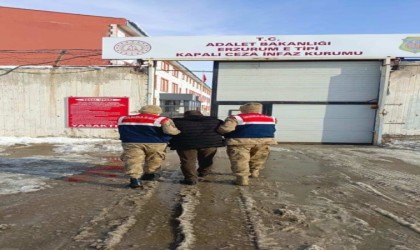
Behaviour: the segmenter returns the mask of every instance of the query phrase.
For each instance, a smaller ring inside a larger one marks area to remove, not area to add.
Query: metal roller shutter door
[[[372,109],[370,105],[377,102],[379,88],[381,63],[377,61],[320,61],[314,62],[306,61],[304,62],[223,62],[219,63],[216,100],[225,104],[236,101],[246,101],[273,102],[273,115],[278,117],[279,121],[277,128],[277,140],[285,142],[364,143],[372,143],[376,110]],[[223,108],[219,108],[219,116],[227,115]]]
[[[308,142],[331,143],[362,143],[371,144],[373,139],[373,132],[375,116],[375,110],[371,109],[369,105],[273,105],[273,116],[277,117],[279,121],[276,127],[276,139],[280,142]]]

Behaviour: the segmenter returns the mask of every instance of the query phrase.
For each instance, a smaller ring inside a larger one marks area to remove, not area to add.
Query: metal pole
[[[148,72],[147,91],[147,105],[149,105],[153,104],[154,90],[155,72],[155,67],[154,62],[153,60],[149,60],[148,63]]]
[[[374,145],[378,145],[382,144],[383,129],[384,121],[384,117],[386,114],[385,106],[385,102],[387,94],[387,90],[389,87],[390,76],[391,68],[391,58],[387,57],[384,62],[384,64],[381,70],[381,76],[379,93],[378,102],[378,108],[376,116],[375,128],[374,141]]]

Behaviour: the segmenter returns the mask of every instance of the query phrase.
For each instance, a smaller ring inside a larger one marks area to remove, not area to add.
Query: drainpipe
[[[387,57],[384,62],[384,64],[381,70],[381,76],[379,93],[378,102],[378,112],[376,115],[375,130],[376,132],[374,136],[374,145],[381,145],[383,140],[382,141],[383,132],[384,120],[384,116],[388,113],[385,109],[385,102],[389,86],[391,67],[391,58]]]
[[[149,60],[148,63],[148,72],[147,91],[147,105],[149,105],[153,104],[154,90],[154,84],[156,75],[154,74],[156,73],[155,69],[155,63],[153,60]]]

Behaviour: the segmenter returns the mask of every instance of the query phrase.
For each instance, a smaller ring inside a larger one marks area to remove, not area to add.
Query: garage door
[[[278,117],[278,123],[276,126],[276,139],[281,142],[311,142],[334,143],[372,143],[375,116],[376,112],[370,105],[273,105],[273,116]]]
[[[218,62],[217,88],[216,101],[219,108],[218,115],[222,117],[228,115],[226,110],[235,110],[234,103],[253,101],[262,102],[268,105],[272,105],[272,114],[279,119],[276,138],[283,142],[311,142],[334,143],[372,143],[376,110],[372,109],[372,105],[377,103],[379,88],[381,63],[377,61],[325,61],[309,62]]]

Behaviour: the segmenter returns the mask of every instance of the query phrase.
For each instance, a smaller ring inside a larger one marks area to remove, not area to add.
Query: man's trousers
[[[213,147],[209,148],[194,149],[182,150],[177,150],[177,153],[180,159],[181,163],[181,169],[184,176],[184,179],[189,180],[197,180],[197,174],[204,176],[208,174],[211,170],[213,163],[213,159],[217,151],[217,147]],[[197,161],[198,163],[198,170],[197,167]]]

